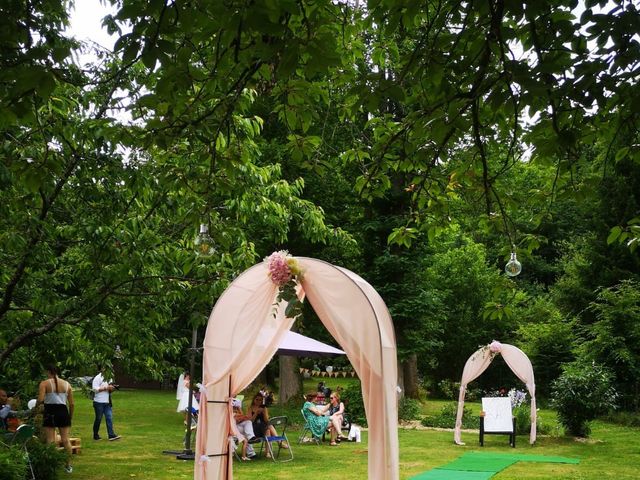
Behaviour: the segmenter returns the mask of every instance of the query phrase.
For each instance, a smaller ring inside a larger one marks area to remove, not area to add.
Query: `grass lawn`
[[[180,461],[171,456],[162,454],[163,450],[182,450],[182,416],[174,411],[177,404],[173,392],[131,390],[114,393],[114,430],[124,438],[114,442],[92,440],[93,411],[90,400],[78,394],[72,434],[82,438],[82,453],[73,457],[74,472],[70,477],[86,480],[139,479],[167,480],[193,478],[193,463]],[[496,475],[495,480],[552,479],[635,479],[640,477],[640,430],[597,422],[593,426],[593,433],[589,442],[578,442],[571,438],[552,436],[539,438],[535,446],[530,446],[526,436],[518,436],[516,452],[579,458],[581,462],[577,465],[533,463],[518,463]],[[364,431],[362,444],[344,442],[338,447],[296,444],[301,422],[299,410],[283,411],[273,406],[271,414],[285,413],[296,423],[289,433],[295,458],[293,462],[278,464],[262,459],[244,463],[235,462],[234,477],[238,479],[299,479],[303,478],[326,479],[367,479],[367,437]],[[405,479],[429,469],[446,464],[468,451],[480,450],[477,433],[462,433],[466,446],[454,446],[452,432],[446,431],[400,429],[400,478]],[[485,436],[485,452],[514,452],[508,446],[506,436]],[[428,401],[427,410],[438,410],[443,402]],[[541,411],[542,416],[548,424],[553,421],[553,412]],[[106,438],[104,422],[100,434]],[[479,410],[479,405],[470,404],[472,408]]]

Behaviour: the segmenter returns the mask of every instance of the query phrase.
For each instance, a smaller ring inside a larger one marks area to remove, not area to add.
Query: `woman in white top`
[[[58,377],[57,367],[51,364],[47,369],[47,374],[48,378],[39,384],[38,404],[44,404],[43,426],[46,436],[47,443],[54,443],[56,435],[55,429],[58,428],[63,445],[68,455],[65,470],[70,473],[72,469],[70,462],[72,451],[69,437],[71,422],[74,406],[73,392],[70,383]]]
[[[183,388],[180,400],[177,408],[177,412],[186,412],[188,409],[189,395],[191,392],[192,400],[192,407],[195,411],[199,411],[199,404],[192,391],[190,387],[190,374],[186,373],[183,380]]]
[[[179,402],[181,400],[184,389],[185,391],[184,381],[185,377],[185,373],[181,373],[177,382],[176,393],[176,398]]]

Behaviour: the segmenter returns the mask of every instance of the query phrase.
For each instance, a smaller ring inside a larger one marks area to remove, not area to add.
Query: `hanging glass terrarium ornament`
[[[194,241],[195,249],[196,254],[200,257],[208,257],[212,255],[215,251],[213,238],[208,234],[208,226],[205,224],[200,224],[199,232],[196,236]]]
[[[520,274],[522,270],[522,265],[517,259],[516,253],[514,248],[511,254],[510,259],[505,266],[505,273],[510,277],[514,277]]]

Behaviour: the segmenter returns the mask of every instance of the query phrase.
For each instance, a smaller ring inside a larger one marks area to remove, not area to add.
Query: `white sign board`
[[[513,427],[511,401],[509,397],[488,397],[486,398],[482,398],[482,409],[485,413],[484,420],[484,428],[485,432],[513,432]]]

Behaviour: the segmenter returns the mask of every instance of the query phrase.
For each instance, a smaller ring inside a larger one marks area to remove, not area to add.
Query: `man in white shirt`
[[[115,388],[110,382],[106,382],[103,375],[104,371],[104,367],[100,366],[98,374],[93,378],[92,385],[92,389],[95,394],[93,401],[93,405],[95,414],[95,418],[93,426],[93,436],[94,440],[100,440],[99,431],[103,415],[105,418],[108,436],[108,440],[112,441],[122,438],[113,431],[113,420],[112,407],[110,395]]]

